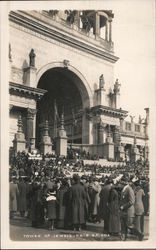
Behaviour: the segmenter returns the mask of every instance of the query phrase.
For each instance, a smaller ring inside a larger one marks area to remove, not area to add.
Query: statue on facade
[[[135,116],[131,116],[130,114],[131,122],[132,124],[134,121]]]
[[[31,49],[30,53],[29,54],[29,60],[30,58],[29,65],[31,67],[35,67],[35,60],[36,54],[34,53],[34,49]]]
[[[69,61],[69,60],[64,59],[63,63],[65,68],[68,68],[70,62]]]
[[[91,24],[88,17],[84,15],[83,16],[82,14],[81,19],[83,26],[83,30],[84,30],[88,33],[89,32],[91,28]]]
[[[140,115],[139,114],[139,119],[138,123],[141,124],[142,124],[142,123],[145,119],[140,117],[142,116]]]
[[[99,78],[99,89],[104,89],[104,87],[105,83],[103,73]]]
[[[75,17],[77,13],[77,11],[76,10],[70,11],[72,10],[66,10],[65,13],[67,14],[67,18],[66,21],[71,24],[73,24],[75,21]]]
[[[118,79],[116,79],[114,86],[114,94],[119,94],[120,92],[120,88],[121,84],[120,84]]]
[[[48,11],[49,15],[53,17],[53,16],[58,15],[56,14],[60,11],[56,10],[50,10]]]

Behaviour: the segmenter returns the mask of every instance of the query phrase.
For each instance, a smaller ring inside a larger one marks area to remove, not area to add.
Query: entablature
[[[76,32],[78,31],[70,27],[66,27],[67,25],[62,26],[62,24],[50,19],[46,16],[39,12],[31,11],[27,12],[23,11],[11,11],[9,15],[9,20],[17,24],[30,30],[40,34],[40,35],[45,36],[45,41],[47,37],[51,39],[55,39],[57,41],[90,54],[102,59],[110,62],[115,63],[119,58],[114,55],[112,50],[111,48],[112,44],[108,42],[103,39],[101,39],[97,40],[87,36],[82,32]]]
[[[43,89],[37,88],[33,88],[29,86],[25,86],[25,85],[12,82],[10,82],[9,85],[9,93],[11,94],[18,95],[34,99],[39,99],[48,91]]]

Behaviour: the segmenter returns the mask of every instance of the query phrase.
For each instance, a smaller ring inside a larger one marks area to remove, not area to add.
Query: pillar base
[[[139,151],[137,147],[135,147],[132,149],[131,160],[133,162],[135,162],[140,159],[140,155]]]
[[[117,147],[116,156],[116,160],[119,161],[124,161],[125,159],[125,154],[124,147],[120,145],[120,146]]]
[[[40,144],[40,152],[45,155],[45,154],[49,153],[50,155],[52,152],[52,147],[51,138],[48,136],[43,136],[42,141]]]
[[[57,137],[56,140],[56,154],[60,156],[67,156],[67,137]]]
[[[26,86],[30,86],[36,88],[36,73],[37,69],[35,67],[31,66],[24,69],[24,81]]]
[[[97,96],[97,105],[107,105],[106,100],[106,93],[104,88],[100,88],[102,89],[98,89],[95,91]]]
[[[114,160],[114,143],[112,143],[106,142],[104,145],[104,149],[106,157],[108,160]]]
[[[13,141],[13,146],[16,153],[19,152],[25,151],[26,149],[26,142],[24,136],[24,134],[22,133],[18,133],[16,134],[15,135],[15,139]]]

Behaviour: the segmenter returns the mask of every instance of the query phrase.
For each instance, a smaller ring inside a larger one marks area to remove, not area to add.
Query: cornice
[[[78,40],[66,34],[64,34],[58,30],[56,30],[51,27],[49,27],[44,23],[41,24],[41,21],[40,24],[37,20],[33,20],[31,17],[23,15],[22,16],[22,12],[17,12],[11,11],[9,15],[9,17],[10,21],[27,28],[44,36],[47,37],[57,40],[57,41],[67,45],[74,48],[78,49],[87,53],[95,56],[102,59],[110,62],[115,63],[119,58],[110,53],[108,53],[103,50],[96,47],[96,45],[94,46]]]
[[[99,106],[95,106],[91,108],[91,110],[93,113],[97,113],[102,114],[111,115],[115,117],[120,117],[118,118],[122,117],[123,118],[127,116],[128,111],[123,110],[121,109],[117,109],[101,105],[97,105]]]
[[[29,86],[24,86],[26,85],[19,84],[12,82],[10,82],[9,85],[9,90],[10,94],[13,93],[18,94],[16,95],[21,95],[28,96],[32,98],[33,97],[39,99],[48,91],[43,89],[37,88],[33,88]]]

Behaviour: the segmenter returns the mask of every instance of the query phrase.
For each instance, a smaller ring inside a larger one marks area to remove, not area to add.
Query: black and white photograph
[[[78,248],[82,242],[83,248],[104,248],[108,245],[117,247],[136,246],[149,248],[154,240],[153,236],[156,231],[154,223],[155,217],[155,186],[156,175],[153,148],[155,137],[155,102],[155,4],[155,0],[115,1],[104,1],[46,1],[17,1],[3,2],[1,12],[1,38],[2,44],[1,51],[5,60],[1,64],[2,75],[5,79],[1,83],[1,96],[2,146],[1,150],[2,202],[2,249],[19,247],[32,248],[56,248],[60,244],[62,248]]]

